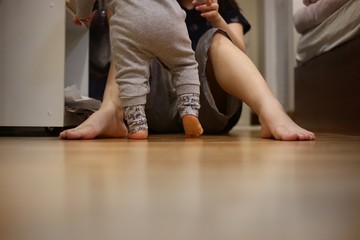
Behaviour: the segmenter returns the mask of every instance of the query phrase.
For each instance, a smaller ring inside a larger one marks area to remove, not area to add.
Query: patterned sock
[[[198,114],[200,107],[200,99],[199,94],[183,94],[178,97],[178,110],[181,118],[182,117],[185,115],[191,115],[198,116]]]
[[[145,105],[136,105],[138,106],[133,106],[123,107],[124,111],[125,119],[127,122],[129,130],[129,134],[130,134],[143,130],[147,130],[148,128],[147,121],[145,113]]]

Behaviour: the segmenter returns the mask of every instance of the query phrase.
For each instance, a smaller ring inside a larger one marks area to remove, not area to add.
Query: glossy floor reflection
[[[239,129],[226,136],[204,136],[199,139],[186,139],[181,135],[152,135],[148,141],[132,141],[124,139],[105,139],[82,141],[61,141],[56,138],[44,137],[0,137],[0,239],[13,240],[22,239],[164,239],[225,240],[240,239],[255,240],[259,239],[296,240],[314,239],[335,240],[360,239],[360,137],[320,134],[316,142],[282,142],[260,139],[257,130]]]

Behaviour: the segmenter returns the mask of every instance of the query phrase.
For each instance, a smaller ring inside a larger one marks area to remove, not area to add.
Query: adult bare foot
[[[60,133],[60,139],[83,139],[106,138],[122,138],[127,137],[128,133],[127,127],[125,126],[123,118],[123,114],[122,109],[112,104],[108,104],[101,107],[98,111],[93,114],[85,121],[82,124],[75,128],[66,130]]]
[[[259,113],[259,118],[261,125],[261,138],[273,138],[277,140],[292,141],[308,141],[315,140],[315,135],[314,133],[300,127],[287,115],[283,109],[279,104],[275,104],[272,108],[264,109],[260,115]]]

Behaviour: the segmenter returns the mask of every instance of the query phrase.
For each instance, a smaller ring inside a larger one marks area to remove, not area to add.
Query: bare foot
[[[127,127],[125,126],[123,118],[123,113],[120,107],[113,104],[107,104],[106,106],[102,106],[98,111],[93,114],[85,121],[82,124],[75,128],[66,130],[59,134],[60,139],[85,139],[104,138],[108,137],[115,138],[122,138],[127,137],[128,133]]]
[[[140,140],[147,139],[148,135],[148,130],[142,130],[132,133],[131,132],[128,136],[129,139],[138,140]]]
[[[182,120],[183,126],[185,133],[186,137],[192,138],[197,137],[198,137],[203,134],[203,129],[197,117],[193,115],[186,115],[182,117]]]
[[[308,141],[315,140],[315,134],[300,127],[288,116],[280,105],[281,104],[274,104],[277,105],[270,108],[264,109],[260,115],[259,113],[259,118],[261,125],[261,138],[273,138],[277,140],[292,141]]]

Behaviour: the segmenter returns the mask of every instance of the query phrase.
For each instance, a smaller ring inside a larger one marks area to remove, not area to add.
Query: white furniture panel
[[[69,118],[64,109],[64,87],[73,84],[77,84],[83,95],[87,96],[88,86],[88,30],[84,27],[77,27],[72,24],[70,12],[66,10],[66,4],[64,0],[53,0],[49,1],[41,0],[0,0],[0,22],[2,26],[0,40],[0,126],[26,126],[61,127],[75,124],[76,120]]]

